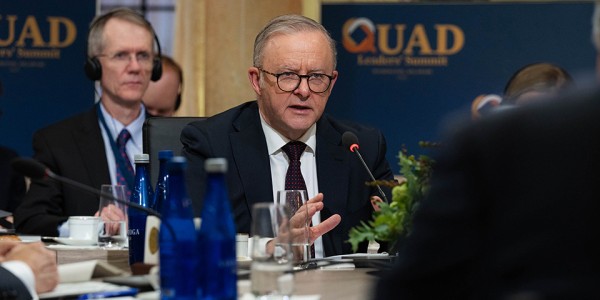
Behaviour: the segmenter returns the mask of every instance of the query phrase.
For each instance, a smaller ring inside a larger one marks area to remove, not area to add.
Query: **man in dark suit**
[[[90,79],[99,81],[102,89],[101,99],[91,110],[62,121],[36,132],[33,138],[34,158],[46,165],[55,173],[78,181],[92,187],[99,188],[103,184],[121,184],[132,187],[133,183],[133,154],[142,153],[142,127],[146,114],[141,100],[150,80],[157,80],[160,76],[160,60],[154,56],[154,31],[150,23],[138,13],[128,9],[117,9],[97,17],[91,24],[88,39],[88,60],[86,64],[86,74]],[[21,206],[15,213],[15,224],[18,232],[50,236],[55,236],[59,234],[59,228],[71,215],[93,215],[98,209],[98,198],[56,182],[44,180],[33,180],[30,189],[26,195]]]
[[[0,210],[12,212],[19,206],[25,193],[26,189],[25,179],[22,175],[15,172],[10,166],[10,161],[14,158],[18,156],[16,152],[8,148],[0,146]],[[0,215],[0,228],[4,227],[8,227],[12,228],[12,221],[5,221],[7,220]]]
[[[246,103],[203,121],[190,124],[182,131],[183,152],[189,161],[188,176],[188,188],[193,201],[196,215],[201,213],[205,184],[204,159],[212,157],[226,157],[229,163],[227,182],[234,216],[238,232],[250,232],[251,208],[256,202],[273,202],[276,191],[283,190],[289,158],[282,148],[289,142],[298,141],[306,145],[300,158],[301,171],[310,199],[311,214],[315,214],[309,240],[315,243],[316,257],[350,253],[350,244],[346,242],[350,228],[370,219],[373,211],[369,198],[377,194],[374,189],[364,186],[369,177],[357,157],[341,144],[341,135],[348,130],[354,132],[361,142],[361,153],[377,179],[392,179],[392,174],[385,158],[386,144],[380,131],[355,124],[340,122],[323,113],[326,103],[337,78],[335,44],[325,29],[315,21],[301,16],[289,15],[279,17],[269,22],[256,38],[254,49],[254,66],[247,71],[251,85],[257,96],[257,101]],[[366,244],[359,250],[366,251]]]
[[[47,292],[53,290],[59,282],[55,252],[46,249],[42,243],[32,243],[26,244],[18,242],[0,242],[0,299],[31,299],[38,293]]]
[[[600,209],[600,144],[598,140],[600,133],[600,89],[582,91],[547,102],[537,103],[497,113],[458,131],[443,149],[434,167],[429,195],[421,204],[414,218],[413,231],[404,242],[398,257],[398,265],[376,286],[376,299],[598,299],[600,282],[600,219],[597,214]],[[596,47],[600,51],[600,6],[596,5],[593,22]]]

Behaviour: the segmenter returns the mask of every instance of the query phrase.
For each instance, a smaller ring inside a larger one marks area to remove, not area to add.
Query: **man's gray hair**
[[[257,67],[262,67],[263,61],[263,54],[264,48],[269,39],[274,36],[280,34],[291,34],[304,31],[317,31],[322,32],[327,39],[330,45],[333,61],[333,69],[335,70],[337,63],[337,58],[336,43],[331,37],[328,31],[319,23],[309,18],[299,15],[285,15],[274,18],[270,21],[256,37],[254,45],[253,65]]]
[[[105,47],[103,34],[106,23],[111,19],[118,19],[126,21],[133,24],[138,25],[146,29],[153,37],[155,34],[153,27],[141,14],[131,9],[125,8],[116,8],[102,15],[96,16],[91,23],[88,35],[88,45],[87,52],[89,58],[94,57],[102,53]]]

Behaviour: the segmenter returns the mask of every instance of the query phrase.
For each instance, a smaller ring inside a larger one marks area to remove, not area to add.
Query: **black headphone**
[[[180,80],[180,85],[175,103],[175,111],[177,111],[181,105],[182,100],[181,99],[181,95],[183,88],[183,73],[181,68],[179,66],[178,69],[178,73]]]
[[[162,74],[161,51],[160,43],[158,38],[151,25],[146,19],[142,17],[142,18],[152,30],[152,32],[157,48],[157,56],[153,58],[153,63],[151,76],[151,80],[155,81],[159,80]],[[102,67],[100,62],[97,57],[88,57],[84,65],[84,70],[86,75],[89,79],[93,81],[100,80],[102,75]],[[90,34],[95,27],[100,23],[105,23],[114,16],[116,12],[122,11],[125,9],[117,9],[106,14],[93,21],[91,25],[88,33],[87,42],[89,43]],[[86,51],[86,58],[87,56],[87,49]]]

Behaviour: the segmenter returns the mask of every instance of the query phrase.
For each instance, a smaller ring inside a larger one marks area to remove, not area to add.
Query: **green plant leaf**
[[[392,188],[392,201],[389,203],[382,202],[378,203],[379,211],[374,212],[371,220],[367,223],[363,222],[359,225],[351,229],[349,233],[349,242],[351,243],[353,251],[356,252],[360,243],[366,241],[381,241],[395,243],[400,236],[408,234],[411,228],[412,222],[412,216],[416,209],[420,200],[424,197],[429,187],[429,178],[430,178],[434,161],[426,156],[422,155],[417,158],[408,154],[404,148],[398,155],[401,176],[402,175],[406,181],[399,183],[395,183]],[[366,183],[372,185],[375,183]]]

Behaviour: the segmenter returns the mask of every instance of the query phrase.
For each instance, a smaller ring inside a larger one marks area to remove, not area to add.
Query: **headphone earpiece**
[[[95,81],[100,79],[102,75],[102,70],[101,65],[99,61],[96,57],[92,57],[87,59],[84,65],[84,70],[86,75],[90,80]]]
[[[158,56],[153,59],[153,66],[151,76],[151,80],[155,82],[157,81],[161,78],[162,74],[162,64],[160,50],[159,51]],[[155,35],[157,46],[158,44],[158,40]],[[160,46],[157,48],[160,49]]]
[[[175,111],[177,111],[181,105],[181,93],[178,93],[176,98],[175,105]]]

